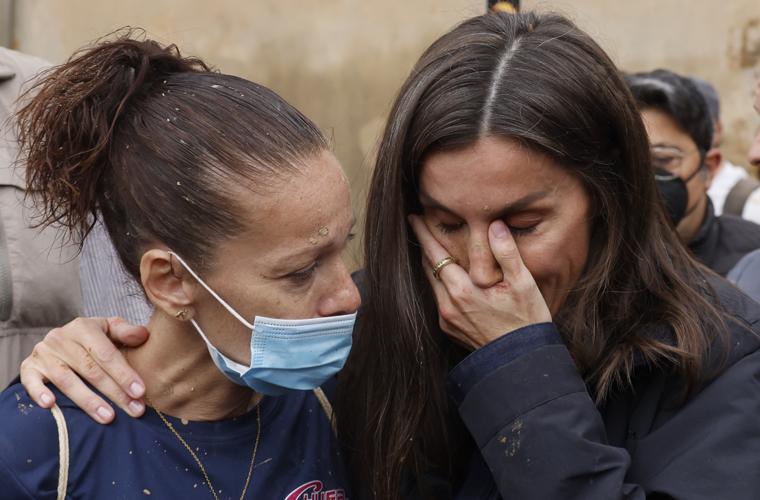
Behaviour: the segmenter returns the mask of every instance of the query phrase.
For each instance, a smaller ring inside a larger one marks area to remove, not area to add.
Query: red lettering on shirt
[[[285,500],[346,500],[344,489],[337,489],[322,491],[324,486],[321,480],[315,480],[306,483],[298,487],[285,497]]]

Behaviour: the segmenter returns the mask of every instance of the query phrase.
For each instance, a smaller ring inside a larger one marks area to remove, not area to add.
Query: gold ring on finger
[[[433,266],[432,270],[434,278],[440,280],[440,271],[449,264],[456,263],[456,259],[450,256],[448,256],[438,262]]]

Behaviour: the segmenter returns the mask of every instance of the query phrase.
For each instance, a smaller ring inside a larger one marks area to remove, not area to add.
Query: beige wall
[[[185,52],[203,57],[223,71],[244,76],[273,88],[311,117],[334,138],[335,151],[346,168],[353,185],[357,210],[362,206],[373,150],[392,98],[418,55],[431,41],[456,22],[483,11],[486,0],[383,0],[374,2],[342,0],[287,1],[279,0],[150,0],[112,1],[94,0],[18,0],[15,28],[18,49],[61,63],[76,47],[123,25],[141,26],[158,39],[177,43]],[[723,97],[726,152],[732,160],[743,164],[750,138],[760,121],[751,111],[752,68],[760,58],[760,0],[633,0],[570,0],[554,2],[523,0],[523,7],[559,11],[569,15],[598,39],[622,68],[636,71],[662,67],[701,76],[715,83]]]
[[[754,69],[760,67],[760,0],[565,0],[552,1],[522,0],[524,8],[558,11],[571,17],[600,43],[623,70],[644,71],[660,68],[670,69],[679,73],[699,76],[713,83],[721,94],[722,118],[725,128],[724,153],[735,163],[747,165],[746,157],[751,139],[760,126],[760,120],[752,109],[752,95],[755,80]]]

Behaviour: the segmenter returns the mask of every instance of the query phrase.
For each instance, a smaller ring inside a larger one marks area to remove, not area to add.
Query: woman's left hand
[[[552,321],[549,309],[535,281],[523,262],[515,242],[507,226],[501,221],[494,221],[489,228],[489,240],[492,252],[502,271],[503,280],[492,287],[484,289],[474,285],[468,273],[456,263],[447,264],[435,278],[432,270],[434,265],[451,255],[436,239],[419,216],[410,216],[409,221],[423,249],[426,273],[435,294],[438,307],[440,325],[443,331],[458,341],[475,349],[479,348],[515,330],[528,325]]]

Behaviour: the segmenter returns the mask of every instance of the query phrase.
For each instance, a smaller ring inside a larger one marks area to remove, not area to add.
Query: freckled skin
[[[580,276],[587,260],[590,234],[590,205],[588,195],[580,180],[549,157],[526,148],[507,138],[487,137],[466,148],[429,155],[423,165],[420,176],[421,192],[445,206],[447,210],[425,207],[423,219],[432,233],[469,274],[474,284],[483,288],[493,287],[503,279],[500,267],[490,251],[488,229],[503,207],[532,193],[543,192],[545,196],[503,220],[510,228],[536,226],[532,232],[523,234],[512,231],[523,260],[536,282],[552,314],[557,313]],[[445,232],[440,224],[462,226],[452,232]]]
[[[330,152],[326,151],[307,161],[300,173],[288,177],[287,182],[273,184],[270,196],[253,195],[242,187],[238,199],[249,230],[220,245],[212,269],[202,277],[217,293],[250,322],[257,316],[297,319],[352,313],[359,307],[359,295],[342,257],[353,220],[348,184],[338,162]],[[199,289],[197,293],[204,298],[198,302],[194,317],[218,349],[237,361],[247,363],[250,356],[249,345],[251,333],[207,293]],[[297,284],[284,276],[310,267],[317,263],[308,282]],[[319,226],[328,229],[328,235],[315,239]],[[314,226],[315,213],[321,222]]]

